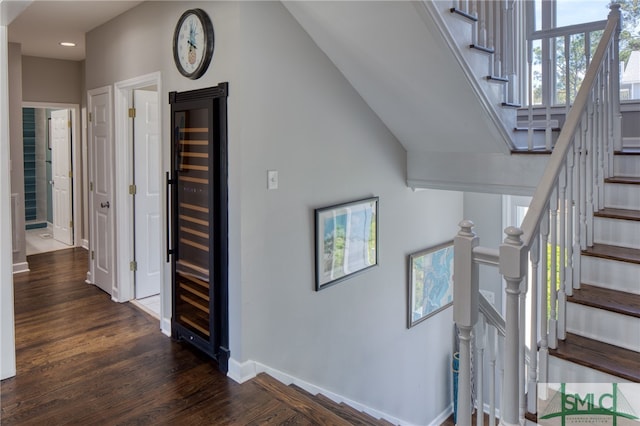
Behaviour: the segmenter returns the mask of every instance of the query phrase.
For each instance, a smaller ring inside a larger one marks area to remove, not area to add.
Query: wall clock
[[[207,69],[212,59],[214,46],[214,34],[212,22],[206,12],[201,9],[190,9],[183,13],[178,21],[174,32],[173,43],[173,54],[175,63],[180,73],[186,77],[192,79],[196,79],[202,76]]]

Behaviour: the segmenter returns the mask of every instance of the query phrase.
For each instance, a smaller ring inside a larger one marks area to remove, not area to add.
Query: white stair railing
[[[613,152],[620,143],[619,91],[618,60],[618,40],[620,24],[620,5],[613,5],[603,34],[572,107],[568,112],[564,126],[520,228],[510,227],[505,229],[506,237],[498,250],[480,247],[478,238],[473,231],[473,223],[467,220],[460,222],[460,230],[454,241],[454,320],[458,326],[460,338],[460,357],[457,417],[459,425],[471,425],[471,344],[472,332],[482,313],[488,324],[495,326],[499,320],[487,313],[480,292],[478,269],[480,264],[497,266],[506,283],[506,307],[504,333],[504,347],[501,352],[503,370],[500,421],[503,425],[520,425],[525,409],[534,412],[537,400],[536,382],[545,383],[549,378],[547,373],[548,353],[565,334],[564,318],[566,298],[580,283],[580,249],[593,244],[593,213],[603,207],[603,180],[609,176]],[[521,333],[525,332],[521,293],[528,290],[522,283],[526,277],[530,285],[530,342],[525,342]],[[483,401],[479,401],[477,407],[483,407]],[[524,401],[525,387],[528,400]],[[529,277],[529,261],[532,273]]]
[[[524,94],[522,77],[526,76],[526,65],[522,48],[525,44],[526,28],[525,2],[510,0],[496,0],[492,1],[480,0],[454,0],[451,11],[461,14],[474,21],[471,46],[492,53],[492,58],[488,67],[488,77],[505,81],[506,84],[503,96],[503,104],[518,105],[525,99]]]

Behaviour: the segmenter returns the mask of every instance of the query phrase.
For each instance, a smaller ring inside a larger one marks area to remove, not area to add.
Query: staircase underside
[[[489,118],[484,107],[427,12],[423,2],[284,2],[285,6],[395,136],[408,152],[424,151],[471,152],[508,152],[508,145]],[[438,2],[446,9],[446,2]]]

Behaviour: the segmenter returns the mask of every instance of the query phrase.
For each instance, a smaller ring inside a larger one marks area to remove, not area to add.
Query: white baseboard
[[[85,249],[85,250],[89,250],[89,243],[87,239],[81,239],[81,247]]]
[[[230,357],[229,362],[227,376],[236,382],[241,384],[253,378],[257,375],[256,368],[256,363],[253,361],[248,361],[241,363],[234,359]]]
[[[28,262],[22,262],[20,263],[14,263],[13,266],[13,274],[28,272],[30,271]]]
[[[438,426],[444,424],[444,423],[453,413],[453,401],[448,407],[429,424],[429,426]]]
[[[160,322],[160,328],[162,333],[169,337],[171,337],[171,319],[169,318],[162,318]]]
[[[344,403],[357,410],[367,413],[373,417],[386,420],[394,424],[408,426],[417,426],[416,424],[402,420],[391,415],[367,406],[325,389],[288,374],[255,361],[248,361],[241,363],[231,358],[229,361],[229,366],[228,377],[239,383],[245,382],[251,379],[260,373],[266,373],[282,383],[286,385],[294,384],[312,394],[322,394],[337,403]],[[438,421],[445,413],[449,413],[442,419],[445,419],[453,412],[451,406],[430,424],[437,425],[443,423]]]

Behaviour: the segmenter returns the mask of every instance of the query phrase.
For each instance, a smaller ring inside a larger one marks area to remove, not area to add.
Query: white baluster
[[[481,1],[477,3],[478,12],[477,31],[478,29],[477,37],[477,41],[478,45],[482,46],[486,46],[486,20],[487,16],[486,14],[486,10],[488,6],[486,3]]]
[[[527,146],[529,151],[533,150],[533,102],[534,104],[533,95],[533,77],[532,52],[533,50],[532,41],[527,41],[527,55],[528,77],[527,87],[528,89],[528,100],[527,117],[528,125],[527,142]]]
[[[525,395],[527,381],[526,362],[526,334],[525,330],[526,320],[526,298],[528,283],[526,275],[520,284],[519,303],[519,322],[520,326],[518,348],[519,346],[519,363],[518,367],[519,371],[518,375],[519,403],[519,419],[523,419],[525,414],[526,406],[526,393]]]
[[[596,160],[594,138],[594,102],[593,95],[591,95],[588,106],[588,116],[586,132],[586,149],[587,153],[586,180],[586,207],[585,212],[586,218],[585,222],[586,226],[586,245],[589,247],[593,246],[593,231],[592,227],[594,207],[594,172],[596,168]]]
[[[543,215],[540,225],[540,236],[541,240],[540,247],[541,271],[540,275],[541,277],[539,289],[540,293],[539,306],[540,304],[540,324],[539,326],[540,332],[539,367],[539,382],[547,382],[548,378],[548,314],[547,303],[549,299],[548,293],[548,260],[547,256],[548,250],[549,222],[549,213]],[[548,205],[545,210],[548,212]]]
[[[519,376],[519,345],[520,339],[519,335],[520,329],[519,302],[520,284],[526,273],[528,265],[526,251],[521,240],[522,231],[518,228],[508,227],[505,231],[506,237],[499,250],[500,256],[500,273],[504,276],[506,283],[506,325],[504,359],[504,378],[502,390],[504,397],[504,403],[501,407],[501,425],[520,425],[519,410]]]
[[[459,425],[467,426],[471,425],[471,411],[472,407],[471,388],[471,338],[472,330],[478,320],[479,310],[478,299],[479,295],[478,266],[473,260],[473,248],[478,245],[479,239],[472,230],[473,222],[466,220],[459,222],[460,229],[454,240],[454,302],[453,309],[454,320],[459,329],[460,349],[460,358],[458,382],[457,419]]]
[[[619,69],[619,39],[621,27],[620,8],[620,4],[614,3],[610,5],[610,16],[614,15],[618,15],[618,26],[613,39],[612,45],[611,74],[610,79],[612,86],[612,103],[614,110],[613,114],[614,118],[613,126],[614,140],[614,149],[618,151],[622,150],[622,116],[620,110],[620,91],[619,84],[620,80]]]
[[[477,366],[476,371],[477,386],[476,405],[477,412],[476,417],[476,422],[477,426],[484,426],[484,353],[486,345],[486,336],[487,330],[485,318],[481,315],[475,329],[476,343],[476,360],[474,360]]]
[[[587,140],[587,130],[588,118],[587,113],[583,113],[582,116],[579,135],[580,137],[580,162],[579,183],[580,187],[579,192],[579,215],[580,249],[585,250],[587,246],[587,207],[588,203],[587,198],[588,177],[589,175],[588,170],[587,153],[588,149]]]
[[[567,169],[567,182],[566,205],[567,210],[566,215],[566,274],[564,284],[564,291],[567,296],[573,296],[574,259],[573,256],[574,244],[573,240],[574,236],[575,188],[575,173],[574,169],[575,159],[575,155],[576,137],[574,136],[572,150],[568,153],[566,165]]]
[[[578,128],[574,138],[572,168],[572,189],[573,206],[572,211],[571,228],[574,234],[572,243],[571,256],[571,279],[569,283],[570,293],[568,290],[567,295],[569,296],[573,295],[573,289],[579,289],[581,275],[580,242],[580,208],[581,204],[580,185],[580,163],[581,141],[582,128]]]
[[[603,94],[604,90],[604,77],[601,71],[598,76],[598,91],[600,98],[598,109],[598,153],[598,197],[597,210],[600,210],[604,208],[604,188],[605,170],[604,166],[605,160],[605,143],[606,135],[604,127],[604,118],[605,114],[603,102],[604,98]]]
[[[564,340],[566,336],[566,293],[565,289],[566,281],[566,242],[567,238],[566,233],[566,220],[567,214],[566,210],[567,202],[566,196],[567,174],[566,165],[562,167],[559,177],[559,232],[558,239],[559,251],[557,255],[558,263],[557,268],[559,272],[558,294],[557,331],[557,339]]]
[[[538,298],[539,276],[540,244],[539,236],[537,236],[531,246],[530,251],[531,274],[530,281],[530,343],[530,357],[528,373],[527,399],[527,410],[532,413],[536,413],[537,399],[537,364],[538,342]]]
[[[488,331],[488,340],[487,345],[488,351],[489,373],[490,380],[489,387],[489,424],[492,426],[496,424],[495,420],[496,400],[496,357],[497,331],[496,327],[490,327]]]
[[[572,100],[571,99],[571,83],[570,78],[571,74],[570,65],[570,53],[571,39],[570,35],[565,35],[564,39],[565,73],[565,107],[566,115],[571,107]]]
[[[557,217],[558,201],[558,189],[556,185],[551,196],[549,205],[550,221],[549,225],[550,229],[550,248],[548,249],[550,253],[549,270],[549,292],[550,300],[549,337],[549,348],[553,349],[557,349],[557,270],[557,244],[558,240],[557,235],[557,229],[558,221]]]

